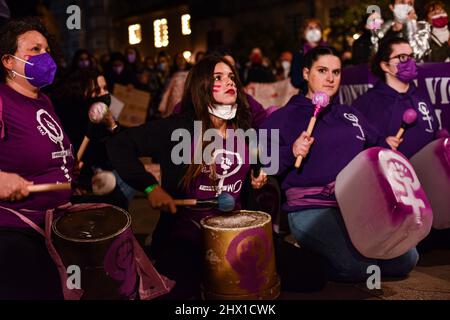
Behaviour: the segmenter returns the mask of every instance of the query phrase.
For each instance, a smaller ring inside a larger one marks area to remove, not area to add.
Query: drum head
[[[272,220],[269,214],[263,212],[253,211],[248,211],[242,210],[240,211],[233,212],[230,214],[224,214],[212,216],[207,217],[201,220],[201,225],[205,228],[216,230],[231,230],[253,228],[263,226]]]
[[[120,234],[130,227],[131,223],[131,217],[129,213],[117,207],[109,206],[111,207],[105,207],[72,212],[55,220],[52,227],[54,233],[61,238],[69,241],[82,242],[92,242],[103,241],[114,237]]]

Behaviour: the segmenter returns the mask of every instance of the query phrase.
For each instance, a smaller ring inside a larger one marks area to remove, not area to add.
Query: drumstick
[[[43,184],[31,185],[27,187],[29,192],[31,193],[42,192],[54,191],[61,190],[71,190],[71,183],[59,183],[61,184],[54,183],[51,183],[47,184]]]
[[[85,152],[90,141],[90,139],[86,136],[84,136],[84,138],[80,147],[77,154],[77,160],[80,162]]]
[[[101,122],[105,117],[108,111],[108,107],[105,103],[101,102],[96,102],[91,105],[91,106],[89,110],[89,118],[92,123],[97,124]],[[85,152],[90,141],[90,139],[86,136],[84,136],[84,138],[80,147],[77,154],[77,160],[80,162]]]
[[[313,130],[319,114],[329,103],[329,99],[328,95],[322,92],[315,92],[312,99],[313,104],[315,104],[314,114],[311,118],[306,132],[309,138],[312,134]],[[295,167],[296,168],[300,168],[303,157],[300,155],[296,158]]]
[[[260,174],[261,170],[261,164],[259,160],[259,153],[258,148],[251,148],[251,149],[249,153],[250,161],[252,161],[254,156],[255,160],[255,163],[251,166],[253,170],[253,176],[254,178],[258,178]]]
[[[399,139],[401,138],[405,131],[407,127],[416,121],[417,117],[417,113],[414,109],[410,108],[411,109],[407,109],[403,114],[403,119],[402,124],[396,135],[396,138]]]
[[[180,199],[174,200],[176,206],[190,206],[207,205],[217,207],[217,209],[224,212],[228,212],[233,210],[235,206],[235,201],[233,197],[228,193],[223,192],[216,198],[208,199],[204,200],[192,199]]]

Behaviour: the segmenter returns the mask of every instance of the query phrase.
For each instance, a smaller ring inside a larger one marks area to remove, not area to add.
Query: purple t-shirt
[[[51,183],[65,183],[72,181],[72,170],[74,163],[74,154],[71,143],[62,129],[60,122],[48,97],[41,93],[36,100],[22,95],[4,84],[0,84],[0,96],[3,106],[3,119],[6,129],[5,139],[0,140],[0,171],[15,173],[36,184]],[[0,207],[4,207],[19,211],[37,224],[43,224],[46,210],[60,206],[68,202],[71,195],[71,190],[65,191],[45,192],[35,193],[20,201],[12,202],[0,200]],[[26,225],[14,215],[8,211],[0,208],[0,227],[25,227]]]
[[[217,197],[220,193],[225,192],[233,196],[236,204],[235,209],[240,209],[240,193],[243,187],[244,182],[250,168],[248,147],[247,145],[241,146],[237,146],[237,140],[235,137],[233,145],[227,146],[227,140],[222,140],[223,148],[214,150],[213,155],[213,160],[215,164],[215,171],[216,180],[213,180],[210,166],[206,165],[202,167],[201,173],[193,182],[187,195],[187,198],[206,199]],[[206,216],[218,212],[214,210],[193,210],[188,213],[197,221]]]

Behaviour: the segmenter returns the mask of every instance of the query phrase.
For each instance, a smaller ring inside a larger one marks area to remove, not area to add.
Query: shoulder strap
[[[0,140],[5,138],[5,127],[2,116],[3,110],[3,102],[1,96],[0,97]]]
[[[432,33],[431,32],[431,37],[434,42],[440,47],[444,46],[443,45],[443,43],[441,43],[439,39]]]

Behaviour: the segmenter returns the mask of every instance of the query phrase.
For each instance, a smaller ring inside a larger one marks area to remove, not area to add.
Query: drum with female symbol
[[[226,214],[206,217],[201,222],[205,247],[205,275],[203,285],[203,293],[205,298],[222,300],[235,299],[247,299],[252,300],[261,299],[268,300],[277,298],[280,293],[280,282],[276,271],[271,219],[270,215],[266,213],[253,211],[238,211],[230,214]]]
[[[134,242],[133,234],[131,230],[131,217],[129,213],[117,207],[109,206],[100,207],[93,205],[92,208],[84,208],[80,210],[69,212],[54,221],[52,228],[55,246],[59,253],[66,267],[72,266],[79,270],[80,286],[84,293],[82,298],[87,300],[110,299],[133,299],[137,297],[138,277],[135,259]]]

